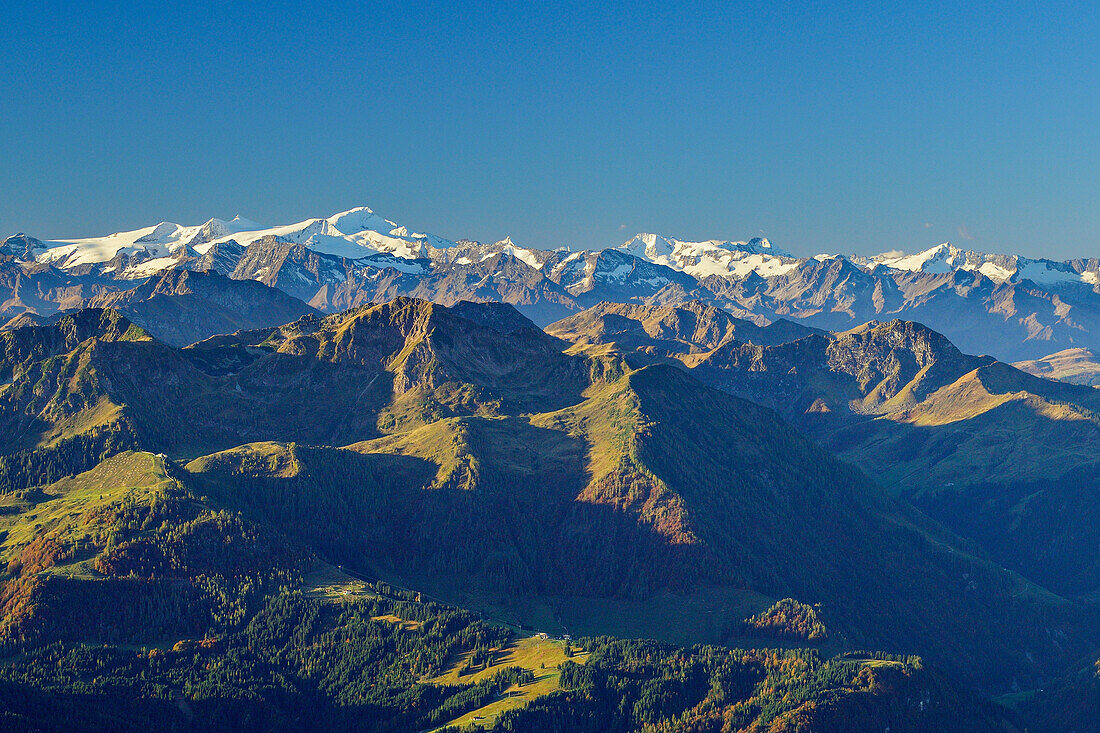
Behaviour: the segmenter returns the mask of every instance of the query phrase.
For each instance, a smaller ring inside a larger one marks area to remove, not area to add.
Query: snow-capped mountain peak
[[[166,222],[160,222],[149,233],[142,236],[135,240],[135,243],[168,243],[178,238],[178,233],[184,228],[177,224]]]
[[[325,220],[332,226],[335,231],[345,235],[351,235],[365,231],[372,231],[382,234],[390,234],[399,227],[396,223],[385,219],[374,212],[366,206],[360,206],[330,216]]]
[[[1098,278],[1095,269],[1076,270],[1070,263],[1031,259],[1016,255],[987,253],[961,249],[946,242],[914,254],[890,252],[867,258],[853,257],[853,262],[871,268],[882,266],[895,270],[939,274],[964,271],[977,273],[995,282],[1030,280],[1038,284],[1081,283],[1096,285]]]
[[[729,277],[742,277],[752,272],[764,275],[780,274],[794,267],[798,260],[789,253],[774,247],[767,239],[755,238],[746,242],[711,240],[696,242],[687,241],[651,233],[641,233],[620,245],[619,249],[647,261],[673,268],[701,278],[710,276]]]
[[[51,262],[61,267],[109,262],[120,255],[148,264],[133,272],[133,276],[144,276],[150,267],[170,267],[172,258],[205,255],[213,246],[231,241],[245,248],[263,239],[302,245],[318,252],[357,261],[384,253],[399,259],[418,260],[438,258],[450,262],[470,262],[484,259],[496,253],[508,253],[539,271],[550,258],[546,251],[519,246],[509,237],[490,245],[459,243],[430,234],[418,233],[381,216],[365,205],[331,215],[279,226],[264,226],[238,216],[229,221],[214,218],[194,227],[164,221],[152,227],[97,238],[48,241],[36,246],[34,258]],[[788,271],[798,260],[762,237],[746,241],[712,240],[693,242],[651,233],[641,233],[614,249],[651,263],[661,265],[699,277],[742,277],[754,272],[766,277]],[[441,250],[451,250],[454,254],[443,256]]]
[[[917,272],[926,272],[945,273],[960,268],[966,264],[967,253],[945,242],[915,254],[895,253],[886,253],[870,258],[870,264],[879,264],[893,269]]]

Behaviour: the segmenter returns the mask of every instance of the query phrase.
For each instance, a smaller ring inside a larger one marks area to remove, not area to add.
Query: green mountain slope
[[[598,634],[622,628],[639,603],[651,600],[651,634],[668,638],[689,629],[699,640],[734,641],[743,633],[740,620],[782,596],[823,603],[827,622],[852,643],[913,651],[968,674],[1005,672],[1023,679],[1062,659],[1066,647],[1049,641],[1052,632],[1081,649],[1095,643],[1081,625],[1088,613],[965,551],[949,533],[883,493],[860,473],[805,440],[768,410],[704,387],[676,368],[649,367],[589,390],[585,401],[562,410],[521,418],[459,417],[340,449],[259,443],[197,459],[188,465],[203,491],[261,521],[272,521],[304,543],[326,545],[331,560],[470,604],[501,608],[528,622],[548,618],[572,630]],[[706,626],[688,618],[700,603],[713,614]]]
[[[457,719],[480,720],[499,700],[527,696],[498,718],[502,730],[561,729],[642,731],[691,719],[700,724],[732,719],[740,726],[783,731],[836,728],[874,719],[917,730],[958,722],[971,730],[999,730],[1004,714],[951,684],[913,657],[824,658],[815,651],[745,651],[707,647],[684,649],[644,642],[596,639],[574,642],[539,639],[384,584],[361,582],[317,561],[308,547],[286,540],[276,529],[219,507],[216,498],[198,496],[172,465],[150,453],[129,452],[36,491],[4,496],[0,525],[0,723],[7,730],[117,729],[184,730],[429,730]],[[276,468],[289,475],[300,469],[286,463]]]
[[[25,644],[80,640],[120,643],[190,636],[227,627],[240,620],[251,602],[284,580],[300,576],[304,554],[282,542],[276,542],[238,518],[203,506],[173,477],[164,462],[151,454],[128,452],[114,456],[93,469],[42,488],[7,495],[0,558],[7,572],[0,605],[3,617],[0,635],[9,650]]]
[[[736,353],[716,354],[697,367],[699,376],[710,383],[777,408],[840,455],[863,466],[893,492],[909,498],[960,533],[978,540],[995,559],[1062,593],[1087,594],[1097,589],[1100,556],[1093,526],[1098,515],[1096,472],[1099,460],[1092,447],[1100,443],[1100,395],[1093,389],[1036,378],[987,357],[966,357],[943,338],[915,324],[895,322],[840,336],[829,344],[815,338],[771,348],[739,347]]]
[[[1013,366],[1031,374],[1076,384],[1092,386],[1100,386],[1100,359],[1092,350],[1085,348],[1071,348],[1051,354],[1040,359],[1017,362]]]
[[[445,308],[420,301],[400,300],[325,318],[308,317],[282,327],[218,337],[179,351],[154,340],[114,311],[80,311],[48,326],[32,326],[0,334],[5,356],[0,369],[0,433],[7,456],[0,464],[3,486],[22,487],[63,475],[48,468],[63,455],[79,457],[82,470],[117,449],[140,445],[160,451],[196,455],[259,438],[334,443],[373,437],[401,426],[424,424],[449,415],[495,414],[514,409],[555,407],[575,401],[594,376],[587,359],[563,355],[556,341],[529,324],[505,333],[454,314]]]
[[[765,346],[680,321],[657,318],[655,350],[623,359],[611,340],[569,348],[506,307],[464,303],[449,308],[402,298],[340,314],[215,337],[181,350],[160,343],[113,311],[84,311],[1,335],[0,551],[1,683],[28,694],[53,688],[67,711],[87,701],[76,682],[122,688],[135,716],[152,714],[141,700],[185,701],[197,719],[301,721],[312,705],[334,726],[362,717],[422,730],[482,709],[502,688],[469,686],[444,694],[420,686],[454,664],[452,653],[480,665],[479,638],[509,641],[437,609],[394,611],[399,597],[373,588],[365,606],[332,606],[346,590],[309,581],[317,568],[340,566],[354,577],[399,585],[534,631],[801,649],[753,656],[660,647],[645,654],[694,660],[683,678],[631,660],[634,652],[606,641],[585,642],[602,671],[592,678],[557,671],[558,683],[588,726],[632,730],[721,714],[743,725],[817,729],[859,719],[859,709],[904,720],[908,695],[929,695],[964,719],[975,709],[909,659],[871,666],[868,655],[826,663],[834,655],[870,648],[915,655],[988,692],[1042,685],[1098,653],[1096,607],[1086,600],[1066,600],[991,562],[998,545],[959,517],[982,517],[991,505],[953,507],[943,519],[983,543],[968,542],[912,507],[905,495],[929,507],[1005,489],[1005,480],[1046,481],[1043,462],[1002,430],[1021,429],[1085,454],[1095,422],[1083,388],[1033,378],[984,357],[967,357],[921,326],[896,323]],[[1011,456],[988,452],[983,475],[1001,481],[995,488],[902,483],[891,471],[950,472],[983,444],[956,449],[973,426]],[[1090,494],[1085,482],[1075,505],[1045,487],[1027,494],[1013,540],[1033,531],[1067,534],[1033,519],[1061,515],[1069,528],[1085,526]],[[456,623],[432,639],[383,634],[374,616],[391,625]],[[771,671],[728,686],[732,659]],[[607,684],[627,690],[632,712],[611,713]],[[568,712],[551,699],[528,708],[551,721]],[[651,691],[668,685],[674,702],[655,704]],[[884,491],[864,470],[892,483],[900,497]],[[148,648],[172,649],[172,657],[152,662]],[[1051,434],[1035,433],[1035,415],[1046,416]],[[498,720],[516,726],[528,719],[517,713]],[[50,668],[83,670],[61,680]],[[835,458],[831,446],[865,470]],[[82,647],[110,649],[81,658]],[[692,352],[691,338],[711,338]]]
[[[730,338],[713,349],[709,340],[700,337],[696,353],[672,354],[705,383],[773,408],[842,457],[861,466],[896,495],[904,496],[957,532],[976,540],[994,559],[1063,594],[1086,595],[1097,589],[1100,576],[1100,551],[1094,527],[1100,512],[1096,447],[1100,442],[1100,394],[1095,390],[1033,377],[988,357],[965,356],[944,337],[919,324],[895,321],[882,324],[873,323],[833,337],[815,335],[779,345],[761,345]],[[631,358],[651,358],[652,351],[641,345]],[[656,318],[662,309],[650,308]]]

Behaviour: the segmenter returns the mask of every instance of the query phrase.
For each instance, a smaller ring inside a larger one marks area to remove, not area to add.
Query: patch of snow
[[[390,268],[406,274],[425,274],[428,270],[423,260],[415,260],[400,257],[386,253],[383,253],[376,256],[360,260],[358,264],[365,267],[371,267],[379,269],[383,269]]]
[[[625,280],[627,276],[634,270],[634,263],[623,263],[608,271],[598,272],[593,276],[606,280]]]
[[[355,260],[377,254],[378,251],[364,245],[350,241],[346,238],[327,234],[316,233],[312,235],[304,244],[309,248],[318,252]]]
[[[798,262],[785,260],[775,257],[754,254],[730,263],[731,270],[736,276],[743,277],[753,272],[765,277],[769,277],[784,274],[798,267]]]
[[[1020,258],[1017,263],[1017,267],[1014,279],[1018,281],[1024,279],[1030,280],[1037,284],[1056,284],[1070,282],[1081,282],[1084,278],[1064,263],[1057,263],[1046,260],[1032,260]]]
[[[584,252],[572,252],[550,268],[550,276],[560,281],[565,285],[567,279],[575,279],[577,273],[587,273],[588,265]]]
[[[542,268],[535,253],[535,252],[529,249],[512,246],[512,252],[515,257],[534,269],[538,270]]]
[[[152,259],[133,265],[128,266],[121,274],[121,277],[128,279],[138,279],[148,277],[162,270],[171,268],[178,264],[179,260],[174,257],[162,257]]]
[[[993,262],[987,261],[978,266],[976,270],[986,277],[996,281],[1004,281],[1010,279],[1015,272]]]

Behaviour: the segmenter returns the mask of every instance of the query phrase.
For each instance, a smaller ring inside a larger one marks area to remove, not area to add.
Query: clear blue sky
[[[1063,257],[1100,255],[1100,15],[1095,3],[692,3],[663,5],[430,3],[302,6],[288,3],[28,3],[6,2],[0,32],[0,234],[24,231],[43,237],[103,234],[166,220],[189,223],[238,214],[274,225],[364,205],[421,231],[491,241],[510,234],[519,244],[608,246],[639,230],[692,238],[765,236],[799,254],[917,249],[946,240],[977,249]]]

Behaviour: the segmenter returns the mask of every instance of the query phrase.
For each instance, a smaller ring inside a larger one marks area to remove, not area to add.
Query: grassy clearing
[[[294,453],[293,445],[269,441],[261,441],[243,445],[215,453],[198,457],[186,464],[185,469],[192,473],[205,471],[220,461],[237,458],[251,471],[264,473],[273,477],[290,478],[298,475],[302,468]]]
[[[407,630],[414,630],[418,629],[422,626],[422,622],[404,619],[392,614],[385,614],[387,615],[372,616],[371,621],[380,621],[400,626]]]
[[[351,597],[366,598],[374,598],[378,595],[369,589],[366,582],[348,575],[337,568],[327,564],[323,564],[304,576],[302,589],[306,596],[335,601]]]
[[[422,458],[439,466],[433,488],[457,482],[469,489],[467,476],[475,459],[471,456],[470,435],[470,424],[475,418],[446,418],[410,431],[347,446],[351,450],[362,453],[382,453]]]
[[[444,674],[426,681],[432,684],[441,685],[475,682],[494,676],[504,667],[519,666],[529,670],[535,675],[535,682],[520,687],[512,685],[497,700],[446,723],[450,726],[491,728],[500,714],[507,710],[523,707],[535,699],[555,691],[560,687],[560,665],[567,660],[580,664],[587,662],[588,654],[583,652],[575,652],[571,658],[565,655],[565,642],[536,636],[518,639],[499,653],[492,667],[459,678],[458,672],[470,654],[463,654],[452,668]]]
[[[845,661],[849,661],[859,663],[866,667],[877,668],[895,667],[900,668],[906,667],[904,662],[893,660],[887,660],[871,658],[850,658],[845,657]]]
[[[582,664],[589,658],[587,652],[575,651],[571,658],[565,654],[565,642],[540,635],[518,637],[504,648],[497,650],[492,665],[482,670],[460,676],[459,671],[464,667],[471,654],[468,650],[456,656],[448,670],[444,674],[422,680],[427,684],[442,685],[469,684],[491,678],[507,667],[519,666],[531,671],[536,680],[522,687],[513,685],[492,702],[444,724],[456,726],[491,727],[502,712],[527,705],[533,700],[560,688],[560,665],[567,660]],[[366,598],[378,596],[364,582],[348,575],[338,568],[325,564],[317,567],[304,578],[304,589],[308,595],[337,602],[353,597]],[[408,630],[420,629],[421,623],[391,614],[373,616],[371,620],[399,625]],[[493,618],[498,623],[502,620]]]

